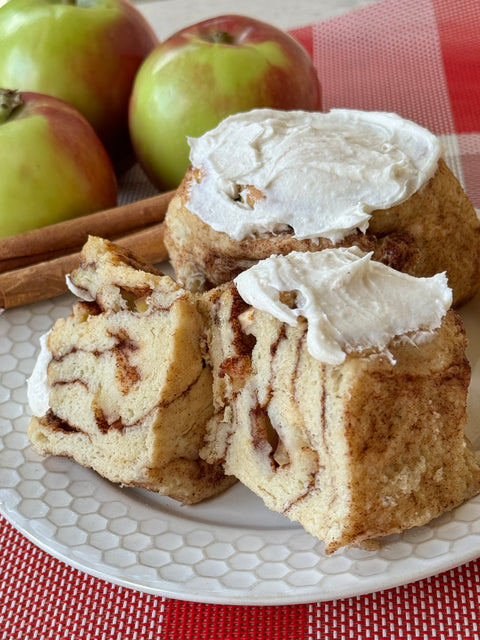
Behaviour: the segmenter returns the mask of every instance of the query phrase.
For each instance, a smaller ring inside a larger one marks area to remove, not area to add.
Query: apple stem
[[[224,31],[216,31],[209,34],[209,40],[214,43],[223,44],[234,44],[235,40],[233,36],[229,33]]]
[[[23,104],[20,92],[15,90],[5,89],[0,89],[0,123],[6,122],[10,117],[12,113],[15,109]]]

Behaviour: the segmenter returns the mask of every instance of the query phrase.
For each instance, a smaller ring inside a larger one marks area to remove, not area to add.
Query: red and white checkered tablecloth
[[[359,638],[480,638],[480,559],[436,576],[405,586],[337,601],[285,606],[229,606],[178,601],[130,590],[87,575],[53,558],[35,546],[0,517],[0,640],[66,639],[85,638],[104,640],[124,638],[143,639],[259,639],[296,638],[304,640]],[[296,29],[292,33],[310,50],[323,84],[324,108],[345,107],[395,111],[424,125],[443,138],[448,159],[461,179],[476,207],[480,209],[480,0],[383,0],[375,4],[329,21]]]

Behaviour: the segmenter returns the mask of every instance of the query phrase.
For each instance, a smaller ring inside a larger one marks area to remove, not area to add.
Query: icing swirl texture
[[[296,326],[300,317],[307,319],[307,347],[313,357],[327,364],[338,365],[344,361],[347,353],[360,352],[367,349],[385,350],[392,339],[401,338],[418,343],[430,337],[451,305],[452,295],[444,272],[428,278],[418,278],[397,271],[371,259],[371,253],[366,254],[356,247],[329,249],[317,252],[293,252],[285,256],[273,256],[262,261],[237,276],[234,281],[240,295],[250,306],[265,312],[292,326]],[[296,305],[292,308],[281,301],[281,292],[292,291],[296,293]]]
[[[201,179],[191,183],[188,208],[214,230],[226,233],[236,241],[268,232],[275,233],[290,229],[297,239],[327,238],[336,243],[356,229],[365,232],[372,212],[402,203],[423,186],[435,173],[442,150],[438,138],[422,127],[393,113],[335,109],[328,112],[280,111],[269,109],[257,109],[229,116],[214,129],[197,138],[189,138],[191,165],[200,172]],[[248,196],[252,187],[259,196],[254,203]]]

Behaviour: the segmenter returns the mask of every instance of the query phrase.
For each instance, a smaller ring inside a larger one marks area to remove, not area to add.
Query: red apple
[[[65,100],[78,109],[92,125],[105,145],[116,165],[121,166],[126,164],[124,156],[128,147],[128,103],[135,74],[140,64],[157,43],[158,39],[142,14],[126,0],[10,0],[0,8],[0,86],[48,94]]]
[[[312,110],[321,109],[320,84],[310,56],[300,44],[285,32],[273,26],[249,17],[234,15],[227,15],[210,19],[188,27],[174,34],[152,51],[140,67],[135,80],[131,99],[129,121],[131,138],[138,160],[153,183],[161,189],[176,188],[188,168],[188,149],[187,136],[198,136],[213,128],[223,119],[230,114],[259,107]]]
[[[28,92],[23,93],[0,89],[0,237],[4,237],[95,211],[115,206],[117,195],[116,179],[111,161],[103,145],[89,123],[77,110],[67,103],[50,96]]]

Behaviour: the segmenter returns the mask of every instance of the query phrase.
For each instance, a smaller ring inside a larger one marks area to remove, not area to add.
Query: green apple
[[[142,14],[126,0],[10,0],[0,8],[0,86],[52,95],[68,102],[78,109],[89,121],[105,145],[116,165],[123,166],[129,144],[128,135],[128,103],[135,74],[140,64],[157,43],[158,39]]]
[[[300,44],[285,32],[269,24],[244,16],[229,15],[210,19],[181,30],[156,47],[141,65],[134,83],[130,104],[129,122],[131,139],[138,159],[148,177],[159,189],[173,189],[179,184],[189,165],[187,136],[198,136],[213,128],[229,114],[261,107],[312,110],[321,108],[320,84],[310,56]]]
[[[70,218],[115,206],[117,198],[117,185],[112,163],[103,145],[87,120],[71,105],[53,97],[29,92],[19,92],[0,89],[0,237],[5,237]]]

